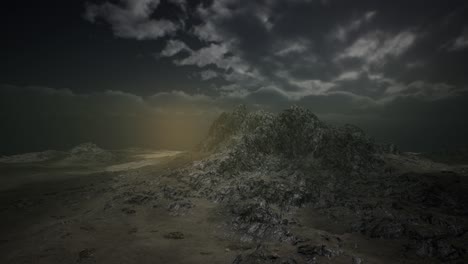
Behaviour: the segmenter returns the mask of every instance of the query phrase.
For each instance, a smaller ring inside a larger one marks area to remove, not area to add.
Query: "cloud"
[[[187,12],[179,18],[184,25],[165,39],[166,45],[155,58],[170,57],[176,66],[182,66],[191,71],[190,76],[199,76],[206,84],[206,89],[197,91],[218,98],[257,98],[261,95],[296,102],[311,96],[328,96],[332,94],[373,100],[380,104],[386,104],[401,97],[417,97],[426,100],[456,96],[464,87],[456,82],[436,80],[427,71],[431,69],[430,45],[426,45],[434,28],[426,29],[423,9],[410,15],[401,13],[398,9],[386,9],[381,6],[358,3],[353,5],[352,10],[335,5],[330,1],[260,1],[220,0],[196,3],[175,0],[171,2],[185,6]],[[144,21],[153,19],[148,14],[161,7],[158,1],[142,0],[137,7],[127,4],[134,1],[127,0],[118,6],[107,3],[97,6],[103,9],[107,4],[122,9],[127,16],[136,17]],[[464,46],[463,33],[458,39],[450,43],[460,48]]]
[[[95,23],[99,18],[110,24],[115,35],[122,38],[133,38],[138,40],[151,39],[157,39],[176,32],[179,28],[179,26],[168,20],[164,19],[156,20],[151,18],[151,15],[160,4],[160,0],[120,0],[120,5],[115,4],[108,2],[99,5],[93,4],[88,4],[86,7],[85,18],[89,21]]]
[[[423,61],[411,61],[413,62],[408,62],[406,65],[407,68],[409,69],[413,69],[418,68],[426,66],[425,65]]]
[[[66,150],[78,144],[89,141],[94,142],[105,148],[114,149],[133,147],[176,149],[186,149],[193,146],[203,139],[211,122],[224,109],[228,103],[218,101],[208,96],[199,94],[188,94],[182,91],[160,92],[153,95],[144,97],[120,91],[108,91],[88,93],[76,93],[71,90],[32,86],[27,87],[7,85],[0,85],[0,115],[4,129],[0,130],[0,143],[2,147],[0,154],[17,153],[50,149]]]
[[[184,10],[185,12],[186,10],[187,4],[186,0],[167,0],[170,2],[178,6]]]
[[[409,97],[424,98],[432,100],[436,100],[445,98],[455,96],[462,92],[467,91],[467,88],[458,88],[452,85],[444,83],[429,83],[424,81],[418,80],[405,85],[397,82],[393,82],[393,85],[389,86],[386,91],[386,94],[393,95],[397,94],[401,97]]]
[[[335,86],[335,84],[329,82],[325,82],[321,80],[294,80],[290,82],[290,83],[302,89],[298,90],[300,91],[289,92],[289,93],[293,99],[299,99],[306,96],[311,95],[320,95],[327,94],[327,93],[331,88]]]
[[[288,83],[294,89],[286,90],[283,89],[283,93],[291,100],[295,101],[299,100],[304,97],[312,95],[324,95],[328,93],[331,88],[335,87],[334,83],[316,79],[300,79],[296,78],[289,73],[291,72],[285,71],[280,71],[276,73],[276,76],[282,79]]]
[[[338,27],[332,34],[333,38],[334,38],[343,42],[347,40],[349,34],[358,30],[366,23],[367,23],[373,20],[377,13],[377,11],[368,11],[361,17],[352,21],[352,22],[344,26],[338,26]]]
[[[215,99],[209,96],[202,94],[189,94],[182,91],[175,90],[168,92],[160,92],[145,98],[146,103],[155,109],[158,113],[174,114],[187,117],[196,116],[206,116],[213,117],[221,113],[222,111],[216,103]]]
[[[189,55],[184,58],[174,60],[175,64],[180,66],[189,65],[194,65],[202,68],[210,65],[214,65],[219,68],[225,70],[231,70],[235,73],[240,74],[248,74],[249,66],[237,56],[229,55],[228,45],[223,43],[219,44],[212,43],[208,46],[203,47],[197,50],[193,50],[191,49],[181,41],[169,41],[165,49],[161,52],[161,56],[173,56],[184,50],[188,51]]]
[[[307,43],[301,42],[296,42],[288,44],[286,47],[285,47],[279,50],[275,53],[275,55],[280,56],[287,56],[291,54],[300,54],[306,51],[307,51],[308,47]]]
[[[191,52],[192,50],[183,42],[179,40],[169,40],[166,45],[164,49],[161,51],[160,56],[166,57],[170,57],[175,55],[181,52],[182,51],[187,51]]]
[[[177,61],[177,64],[182,65],[196,65],[200,67],[203,67],[211,64],[219,66],[221,68],[226,67],[223,62],[225,56],[228,52],[227,46],[222,44],[211,44],[208,46],[192,52],[189,56],[183,59]]]
[[[194,26],[193,31],[194,35],[198,37],[200,40],[210,42],[210,41],[219,42],[223,40],[223,38],[218,31],[216,27],[211,21],[208,21],[204,23],[205,24]]]
[[[416,34],[408,31],[404,31],[394,35],[390,35],[380,31],[374,31],[376,32],[369,33],[355,41],[350,47],[346,48],[343,52],[338,55],[337,59],[340,60],[348,58],[357,58],[363,60],[369,64],[381,66],[385,64],[387,60],[401,55],[409,49],[414,43],[416,39]]]
[[[335,80],[338,81],[344,81],[357,80],[359,77],[361,73],[357,71],[346,71],[348,72],[344,72],[338,76]]]
[[[468,28],[465,28],[461,34],[454,40],[450,42],[446,45],[446,48],[450,51],[459,51],[468,48]]]
[[[306,93],[295,98],[290,96],[304,91],[300,89],[290,93],[275,85],[263,86],[255,90],[247,90],[236,84],[223,86],[219,95],[213,96],[197,93],[189,94],[182,91],[159,92],[149,96],[140,96],[119,91],[109,91],[89,93],[76,93],[66,89],[56,89],[45,87],[0,86],[0,115],[5,128],[0,131],[0,141],[3,152],[22,152],[21,146],[27,146],[29,150],[41,150],[49,148],[66,149],[85,141],[94,141],[106,148],[119,148],[133,146],[139,146],[159,148],[186,148],[194,145],[203,138],[212,120],[222,112],[231,109],[239,103],[246,103],[250,109],[262,108],[277,112],[294,104],[308,108],[324,120],[336,123],[352,122],[362,127],[369,133],[379,139],[403,145],[405,149],[415,151],[444,146],[449,141],[458,144],[468,143],[466,136],[467,130],[466,123],[468,90],[459,91],[457,96],[436,96],[434,100],[429,101],[420,96],[409,96],[411,94],[430,91],[436,94],[450,94],[453,86],[445,84],[433,84],[419,81],[408,84],[406,89],[391,101],[381,102],[367,97],[345,92],[328,90],[325,94]],[[315,85],[322,86],[324,82],[308,80],[297,85],[304,85],[306,90]],[[385,76],[374,76],[375,80],[393,82]],[[35,131],[26,137],[17,137],[25,131]],[[413,140],[408,141],[408,133]],[[442,139],[440,131],[444,131]]]
[[[216,78],[219,76],[217,72],[210,70],[204,70],[206,71],[202,71],[200,74],[201,79],[205,81],[208,80]]]

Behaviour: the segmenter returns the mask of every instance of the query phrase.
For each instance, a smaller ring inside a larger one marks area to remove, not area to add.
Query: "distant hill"
[[[99,147],[96,144],[87,142],[89,143],[83,143],[75,147],[68,151],[64,151],[48,150],[40,152],[34,152],[0,157],[0,163],[8,163],[12,164],[17,163],[33,163],[55,161],[62,160],[76,162],[93,162],[104,163],[113,161],[115,159],[115,155],[110,152]]]
[[[432,160],[437,162],[441,162],[449,164],[468,164],[468,146],[467,146],[456,149],[449,149],[438,151],[423,153],[422,155]]]

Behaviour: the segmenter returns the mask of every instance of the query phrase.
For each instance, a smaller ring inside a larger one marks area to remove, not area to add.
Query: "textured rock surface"
[[[68,159],[73,161],[92,162],[108,162],[112,161],[113,157],[112,153],[100,148],[96,144],[92,143],[84,143],[75,147],[69,151],[69,155]]]
[[[467,197],[463,192],[464,188],[455,186],[461,176],[455,174],[450,177],[441,178],[437,175],[424,175],[417,173],[397,174],[398,169],[388,164],[386,156],[399,154],[394,145],[378,145],[360,129],[353,126],[333,127],[321,121],[308,110],[296,106],[277,114],[262,112],[249,112],[242,106],[229,113],[223,113],[213,124],[207,138],[198,148],[209,153],[207,158],[177,172],[173,176],[190,185],[199,197],[207,197],[220,203],[231,217],[229,225],[241,234],[242,241],[262,241],[266,239],[295,243],[301,239],[290,230],[298,224],[291,213],[298,208],[315,208],[332,219],[343,220],[347,226],[347,232],[357,232],[372,238],[407,241],[407,248],[414,254],[448,260],[462,259],[465,254],[466,241],[460,242],[457,238],[465,234],[467,229]],[[334,257],[340,253],[331,253],[316,245],[298,247],[299,253],[313,259],[317,256]],[[236,263],[250,263],[252,258],[264,259],[266,263],[276,263],[277,259],[255,252],[248,256],[240,256]],[[438,244],[438,239],[444,239],[443,247]],[[363,261],[356,257],[355,262]]]

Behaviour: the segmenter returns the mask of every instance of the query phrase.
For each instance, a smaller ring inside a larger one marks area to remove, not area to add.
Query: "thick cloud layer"
[[[279,111],[290,106],[291,101],[277,90],[271,89],[261,89],[241,99],[237,97],[212,97],[200,94],[190,95],[181,91],[163,92],[145,97],[114,91],[110,91],[88,94],[76,94],[69,90],[59,90],[43,87],[28,87],[2,86],[0,90],[0,116],[4,128],[0,133],[2,149],[1,154],[7,154],[41,150],[50,148],[65,149],[86,141],[96,142],[107,148],[143,147],[152,148],[185,149],[194,146],[204,137],[211,122],[223,111],[229,110],[241,103],[249,104],[251,109],[261,108],[271,111]],[[377,104],[373,101],[343,93],[306,96],[294,102],[298,105],[309,108],[321,118],[334,124],[351,123],[359,125],[379,140],[398,143],[403,149],[417,151],[438,149],[443,147],[468,144],[466,136],[468,130],[464,116],[468,115],[468,110],[465,106],[468,99],[468,93],[464,93],[459,96],[431,102],[410,97],[399,98],[385,105]]]
[[[1,86],[0,91],[0,117],[2,121],[2,129],[0,133],[1,154],[7,154],[34,151],[40,151],[46,149],[67,149],[83,142],[95,142],[103,147],[114,149],[132,147],[177,149],[185,149],[194,145],[203,138],[210,122],[217,113],[211,108],[209,112],[200,107],[207,100],[202,96],[189,96],[182,92],[162,93],[146,98],[116,91],[110,91],[87,94],[77,94],[69,90],[59,90],[43,87],[31,87]]]
[[[330,0],[262,1],[221,0],[208,3],[199,2],[169,1],[179,7],[178,24],[168,33],[174,33],[167,41],[166,47],[160,51],[159,59],[173,58],[174,65],[184,67],[191,65],[200,68],[200,78],[215,85],[209,86],[217,94],[243,97],[264,89],[276,89],[293,102],[310,95],[325,95],[338,92],[348,93],[352,96],[368,97],[377,102],[386,102],[399,97],[414,97],[432,100],[456,95],[467,88],[467,80],[460,70],[452,74],[460,74],[454,81],[443,76],[455,64],[461,64],[467,53],[466,25],[460,22],[467,13],[466,4],[460,1],[443,2],[439,1],[423,1],[380,3],[373,1],[354,1],[350,3]],[[140,31],[134,24],[146,24],[151,11],[156,11],[161,1],[133,0],[122,0],[119,6],[107,2],[100,5],[90,5],[87,9],[88,17],[92,17],[92,21],[101,18],[110,23],[116,36],[142,39]],[[158,25],[160,31],[169,32],[164,25]],[[130,31],[125,34],[115,28],[124,28]],[[209,77],[205,72],[206,67],[211,67]],[[441,70],[438,74],[433,75],[434,68]],[[441,61],[440,57],[449,58],[449,61]],[[190,44],[185,42],[186,38],[191,38]]]

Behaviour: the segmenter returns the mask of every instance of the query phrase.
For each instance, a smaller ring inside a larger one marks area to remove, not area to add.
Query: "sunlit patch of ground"
[[[162,158],[165,158],[177,155],[183,153],[180,151],[157,151],[153,153],[138,154],[134,157],[142,159],[142,160],[133,161],[109,166],[105,168],[105,171],[114,172],[141,168],[146,166],[155,165],[160,163]]]
[[[15,188],[25,184],[48,181],[62,180],[74,178],[94,173],[107,172],[116,172],[141,168],[158,164],[164,159],[170,158],[182,153],[182,151],[172,151],[164,150],[160,151],[142,150],[121,150],[109,152],[116,158],[107,162],[103,162],[91,160],[86,161],[70,159],[63,153],[59,153],[52,159],[37,159],[38,156],[45,156],[45,152],[29,153],[0,158],[0,190],[5,190]]]
[[[165,157],[177,155],[183,153],[183,151],[170,151],[166,150],[164,151],[157,151],[153,153],[149,153],[141,154],[136,155],[136,157],[139,157],[143,159],[157,159]]]

